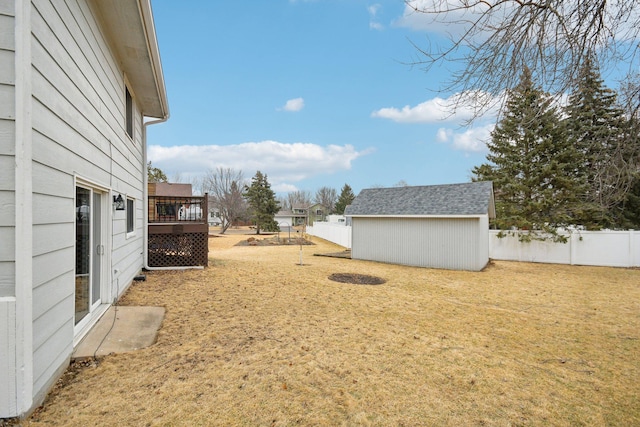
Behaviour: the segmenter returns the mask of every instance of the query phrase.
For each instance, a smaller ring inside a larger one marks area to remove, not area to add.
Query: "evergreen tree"
[[[335,205],[335,212],[340,215],[343,215],[345,210],[347,206],[351,204],[355,198],[355,196],[351,188],[347,183],[342,188],[341,192]]]
[[[147,164],[148,180],[148,182],[152,183],[163,182],[167,182],[168,180],[167,176],[166,175],[160,168],[154,167],[153,168],[152,163],[150,160]]]
[[[632,186],[626,197],[621,210],[621,224],[623,228],[640,229],[640,172],[636,177]]]
[[[487,144],[490,151],[486,158],[490,162],[473,168],[473,181],[490,180],[494,183],[496,207],[496,225],[503,229],[516,228],[543,231],[557,237],[557,228],[570,224],[578,208],[574,167],[576,152],[566,139],[559,115],[550,97],[534,85],[530,72],[526,67],[518,85],[509,93],[504,112],[491,136],[491,141]]]
[[[580,71],[580,77],[576,87],[569,99],[566,122],[570,142],[578,149],[582,160],[576,164],[579,181],[586,184],[582,196],[585,207],[582,218],[583,225],[592,228],[617,226],[620,221],[620,213],[615,210],[623,203],[632,185],[638,162],[631,153],[637,143],[637,138],[631,138],[629,132],[631,128],[621,109],[617,105],[615,92],[605,86],[597,68],[588,58]]]
[[[266,175],[257,170],[256,175],[252,178],[250,186],[245,186],[245,191],[243,195],[247,201],[251,209],[251,218],[256,226],[256,234],[260,234],[260,230],[269,231],[278,231],[279,227],[274,218],[280,207],[275,197],[275,193],[272,191]]]

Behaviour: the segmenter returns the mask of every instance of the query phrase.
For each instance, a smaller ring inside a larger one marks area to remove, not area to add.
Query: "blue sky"
[[[438,92],[450,76],[446,68],[426,72],[410,65],[418,56],[410,41],[420,45],[439,40],[437,30],[428,32],[420,16],[411,15],[401,0],[352,0],[188,1],[156,0],[152,3],[171,115],[168,122],[148,127],[149,159],[172,179],[188,182],[218,167],[240,169],[248,180],[259,170],[266,174],[273,188],[279,195],[298,190],[314,192],[324,185],[339,191],[346,182],[357,193],[364,188],[394,185],[401,181],[414,185],[468,182],[471,168],[485,161],[485,142],[495,120],[490,115],[474,123],[472,128],[462,127],[467,116],[462,112],[452,115],[447,112],[447,98],[455,94]]]

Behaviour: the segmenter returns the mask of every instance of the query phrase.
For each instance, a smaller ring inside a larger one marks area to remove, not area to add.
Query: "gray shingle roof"
[[[486,215],[495,216],[495,209],[493,203],[493,189],[491,181],[456,184],[363,189],[345,211],[345,216],[442,216],[465,215]]]

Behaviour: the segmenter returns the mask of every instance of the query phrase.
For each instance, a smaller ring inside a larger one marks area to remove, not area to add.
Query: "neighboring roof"
[[[279,210],[275,215],[275,216],[282,217],[288,216],[289,217],[294,217],[292,216],[299,217],[305,217],[306,215],[298,213],[294,213],[293,211],[289,210]]]
[[[144,116],[166,119],[169,115],[167,96],[151,7],[150,0],[91,0],[90,2],[102,22],[105,33],[111,42],[114,50],[131,86],[132,91],[141,109]]]
[[[345,216],[470,216],[487,215],[495,217],[492,181],[455,184],[424,186],[411,186],[387,188],[374,188],[362,190],[345,211]]]
[[[149,183],[149,195],[161,196],[170,197],[192,197],[192,185],[187,183],[178,183],[158,182],[156,183]]]

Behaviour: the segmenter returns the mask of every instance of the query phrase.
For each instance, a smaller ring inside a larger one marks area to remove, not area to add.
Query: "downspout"
[[[186,270],[195,269],[204,270],[203,266],[164,267],[152,267],[148,265],[148,246],[149,234],[148,230],[149,224],[148,188],[147,157],[147,126],[162,123],[168,120],[168,115],[163,118],[146,122],[143,123],[143,139],[142,143],[143,147],[143,161],[144,165],[143,170],[143,219],[144,217],[143,226],[144,230],[143,233],[144,239],[143,246],[144,269],[149,271],[160,270]]]

